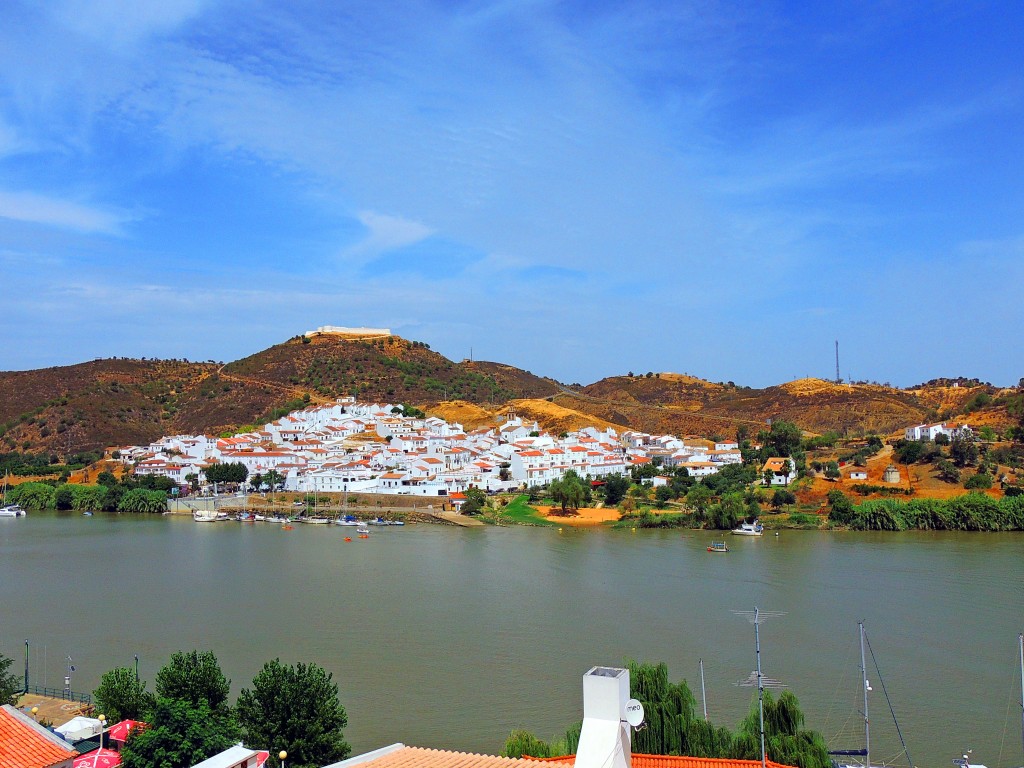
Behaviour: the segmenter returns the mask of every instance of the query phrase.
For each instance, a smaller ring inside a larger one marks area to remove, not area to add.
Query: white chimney
[[[584,718],[575,761],[575,768],[631,768],[631,733],[629,724],[625,720],[625,709],[630,697],[630,678],[628,669],[605,667],[593,667],[583,677],[584,704]]]

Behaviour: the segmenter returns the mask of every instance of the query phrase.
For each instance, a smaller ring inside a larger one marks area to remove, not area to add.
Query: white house
[[[762,475],[770,479],[770,485],[774,486],[781,485],[788,485],[797,478],[797,472],[794,463],[791,459],[784,457],[772,457],[766,460],[762,468]]]

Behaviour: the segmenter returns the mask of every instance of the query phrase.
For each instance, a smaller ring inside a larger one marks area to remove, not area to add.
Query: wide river
[[[140,658],[140,673],[148,681],[175,650],[213,649],[237,693],[268,659],[317,662],[333,673],[350,719],[346,734],[356,753],[394,742],[496,753],[512,728],[525,727],[543,738],[553,737],[582,716],[582,675],[593,664],[619,665],[627,658],[667,662],[673,679],[687,678],[700,701],[699,658],[704,659],[709,714],[715,722],[735,727],[751,702],[752,689],[736,686],[755,666],[753,626],[733,611],[759,609],[785,613],[760,626],[764,674],[782,681],[799,697],[810,726],[822,730],[833,748],[860,747],[857,622],[862,619],[915,766],[945,766],[965,749],[992,768],[1022,765],[1018,632],[1024,630],[1024,539],[1018,534],[860,534],[786,531],[757,540],[731,536],[729,554],[708,554],[709,534],[687,532],[504,528],[464,529],[426,525],[373,530],[368,540],[343,541],[354,529],[301,525],[288,532],[272,524],[197,524],[186,518],[38,514],[0,521],[0,651],[16,660],[11,671],[21,673],[25,639],[32,641],[31,682],[61,687],[66,656],[74,659],[73,689],[91,692],[104,671]],[[885,698],[869,657],[873,760],[895,756],[900,750]]]

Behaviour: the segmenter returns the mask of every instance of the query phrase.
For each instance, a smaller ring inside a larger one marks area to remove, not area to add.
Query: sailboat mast
[[[871,764],[870,759],[870,736],[868,708],[868,692],[870,687],[866,672],[866,663],[864,643],[864,626],[863,622],[859,622],[859,632],[861,663],[862,682],[863,690],[863,707],[865,742],[865,764],[866,768],[870,768]]]
[[[707,723],[708,717],[706,697],[704,670],[702,658],[700,658],[699,663],[701,680],[702,700],[704,718]],[[1022,666],[1024,663],[1022,660]],[[1024,666],[1021,667],[1024,669]]]
[[[1021,697],[1022,719],[1022,748],[1024,748],[1024,633],[1018,634],[1020,659],[1022,692]]]

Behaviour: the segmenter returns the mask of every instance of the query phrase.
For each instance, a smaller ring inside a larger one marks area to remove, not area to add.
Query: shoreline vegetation
[[[742,493],[727,494],[716,501],[710,496],[701,511],[701,498],[687,508],[663,509],[627,503],[617,506],[567,507],[564,512],[554,499],[540,495],[534,502],[528,493],[488,497],[474,517],[482,523],[501,526],[516,525],[543,527],[608,527],[618,529],[676,529],[727,532],[743,521],[758,518],[767,530],[898,531],[911,530],[997,532],[1024,531],[1024,495],[1006,496],[996,499],[976,490],[951,499],[870,499],[857,504],[839,490],[829,493],[828,506],[812,511],[754,511],[753,504],[760,505],[756,492],[744,500]],[[160,514],[169,510],[167,492],[122,484],[112,486],[26,482],[8,489],[7,503],[18,504],[30,511],[86,511],[137,514]],[[299,511],[312,511],[300,506]]]

